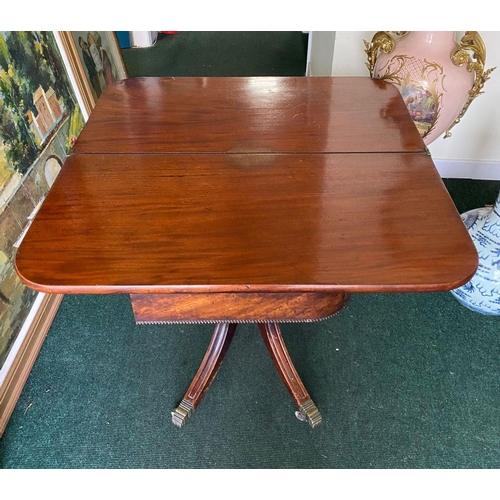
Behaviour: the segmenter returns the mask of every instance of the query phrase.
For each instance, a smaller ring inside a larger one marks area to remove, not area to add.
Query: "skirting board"
[[[1,438],[35,361],[62,300],[63,295],[48,294],[43,296],[23,339],[17,350],[3,381],[0,387],[0,438]]]
[[[471,160],[463,160],[441,159],[434,158],[433,161],[439,173],[442,178],[457,178],[481,180],[500,180],[500,161],[491,161],[479,160],[475,161]]]

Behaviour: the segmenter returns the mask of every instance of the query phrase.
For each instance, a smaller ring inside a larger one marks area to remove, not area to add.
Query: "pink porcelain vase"
[[[469,98],[469,92],[474,84],[474,75],[467,69],[467,65],[458,66],[452,62],[452,55],[461,48],[455,39],[455,32],[433,31],[414,31],[396,39],[394,49],[388,53],[381,52],[377,58],[373,70],[373,77],[392,83],[398,88],[404,99],[410,113],[426,145],[445,133],[461,112]]]

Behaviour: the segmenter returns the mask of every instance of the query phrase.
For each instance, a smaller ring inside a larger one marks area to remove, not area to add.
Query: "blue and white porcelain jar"
[[[451,292],[458,301],[470,309],[476,312],[489,315],[500,315],[500,192],[494,206],[471,210],[461,215],[463,221],[476,247],[479,258],[479,266],[477,272],[469,282]]]

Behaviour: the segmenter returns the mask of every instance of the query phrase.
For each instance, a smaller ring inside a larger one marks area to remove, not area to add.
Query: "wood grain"
[[[216,325],[212,338],[201,363],[188,389],[179,406],[172,411],[172,421],[175,426],[182,427],[187,419],[194,411],[200,403],[214,380],[221,366],[226,353],[230,345],[237,327],[236,324],[221,323]]]
[[[298,408],[311,398],[300,377],[292,361],[286,346],[279,327],[276,323],[259,323],[258,326],[263,340],[275,367],[281,379]]]
[[[393,85],[367,77],[210,77],[178,77],[174,78],[133,78],[121,81],[105,89],[73,148],[75,153],[270,153],[290,152],[300,153],[425,151],[425,146],[410,116],[399,92]]]
[[[236,324],[218,324],[215,329],[209,345],[198,370],[183,399],[190,401],[193,405],[196,408],[215,378],[221,366],[224,357],[234,336],[237,326]]]
[[[271,293],[206,293],[134,294],[130,296],[136,323],[153,322],[247,322],[270,321],[280,322],[295,321],[314,321],[330,316],[340,310],[348,300],[348,294],[342,293],[289,293],[285,294]]]
[[[381,292],[450,290],[468,281],[478,266],[477,252],[428,154],[394,154],[236,155],[199,154],[137,155],[73,155],[68,159],[22,243],[16,257],[17,270],[25,284],[37,290],[52,293],[307,292]]]

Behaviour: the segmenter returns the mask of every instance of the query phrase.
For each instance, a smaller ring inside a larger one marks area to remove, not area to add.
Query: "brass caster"
[[[178,407],[174,409],[171,413],[172,417],[172,422],[176,427],[182,428],[186,421],[193,412],[194,410],[192,403],[183,399]]]
[[[299,410],[294,413],[297,419],[304,422],[308,422],[311,427],[313,428],[319,425],[322,421],[322,417],[319,411],[312,401],[313,400],[308,400],[299,406]]]

